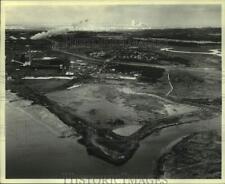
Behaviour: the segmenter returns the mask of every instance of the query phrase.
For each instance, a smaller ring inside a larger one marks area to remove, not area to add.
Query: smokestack
[[[28,55],[28,61],[25,60],[24,64],[22,65],[25,66],[30,66],[32,61],[31,50],[30,51],[30,46],[28,46],[27,57]]]
[[[32,59],[32,57],[30,47],[28,49],[28,56],[30,65],[31,65]]]

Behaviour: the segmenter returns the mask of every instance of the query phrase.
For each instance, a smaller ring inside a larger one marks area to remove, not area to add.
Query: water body
[[[150,40],[155,41],[169,42],[180,43],[188,43],[203,44],[219,44],[222,42],[213,41],[199,40],[201,41],[193,40],[181,40],[177,39],[161,38],[135,38],[133,39],[140,40],[147,40],[152,41]]]
[[[143,125],[129,125],[127,126],[126,126],[119,128],[113,130],[113,132],[119,135],[124,136],[129,136],[138,131],[142,126]]]
[[[192,54],[198,54],[213,55],[220,56],[221,58],[221,51],[218,49],[210,49],[209,52],[200,52],[186,51],[181,51],[175,50],[172,48],[162,48],[159,50],[169,52],[179,53]]]
[[[65,76],[56,76],[46,77],[42,76],[40,77],[26,76],[27,77],[23,77],[22,79],[29,80],[34,80],[34,79],[38,80],[42,80],[57,79],[62,79],[65,80],[63,79],[71,80],[75,78],[72,76],[71,77]]]
[[[68,89],[70,90],[71,89],[80,87],[82,85],[78,84],[80,85],[73,85],[67,88]]]
[[[32,109],[22,106],[18,103],[10,102],[6,102],[6,139],[7,159],[6,157],[7,175],[10,178],[63,178],[65,175],[73,177],[141,177],[150,178],[154,176],[154,170],[156,166],[156,162],[160,155],[165,152],[168,146],[177,140],[184,136],[197,131],[206,130],[221,130],[221,118],[217,117],[210,120],[205,120],[198,123],[195,123],[170,127],[153,134],[140,142],[140,146],[134,155],[128,162],[121,166],[116,166],[108,163],[87,153],[85,146],[78,143],[79,137],[61,138],[57,135],[61,130],[61,126],[54,126],[53,122],[57,120],[58,124],[63,124],[57,117],[53,116],[48,111],[44,110],[47,119],[43,118],[43,114],[37,114],[45,107],[32,106]],[[38,119],[42,117],[41,121]]]

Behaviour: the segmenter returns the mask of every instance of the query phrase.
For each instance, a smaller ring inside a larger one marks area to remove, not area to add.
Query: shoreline
[[[128,161],[135,153],[138,148],[139,148],[141,140],[151,136],[154,132],[161,131],[162,129],[166,129],[173,126],[173,127],[176,126],[188,124],[192,124],[192,122],[188,123],[184,123],[174,123],[172,125],[162,125],[162,127],[157,127],[152,129],[149,127],[145,128],[139,132],[139,130],[136,134],[126,137],[122,137],[124,140],[121,144],[122,147],[128,147],[128,149],[126,149],[126,157],[123,157],[124,153],[123,151],[123,154],[119,154],[115,157],[107,156],[109,149],[113,143],[113,141],[116,141],[116,140],[121,141],[121,137],[114,134],[109,133],[111,132],[106,132],[99,130],[97,134],[91,134],[97,130],[92,129],[94,128],[87,127],[87,130],[85,134],[80,134],[85,132],[81,131],[76,131],[79,129],[75,129],[75,134],[76,140],[65,139],[61,139],[64,143],[64,140],[69,140],[69,142],[75,145],[75,146],[79,144],[81,146],[82,146],[86,153],[91,156],[92,155],[101,158],[100,160],[103,160],[116,166],[118,166],[122,165]],[[102,147],[96,140],[97,140],[103,136],[104,138],[108,135],[110,139],[107,139],[107,140],[109,144]],[[155,172],[156,173],[158,178],[158,168],[160,167],[160,163],[161,162],[157,161],[156,167],[153,171],[153,176]],[[49,109],[49,104],[41,105],[32,105],[32,103],[27,103],[31,106],[40,106],[45,109]],[[65,138],[74,137],[74,129],[71,131],[69,131],[69,136],[64,136],[65,137]],[[19,101],[27,101],[28,98],[26,99],[18,94],[12,93],[16,95],[16,96],[19,95]],[[57,114],[53,113],[52,111],[48,110],[48,112],[52,114],[58,119],[58,118]],[[68,126],[64,122],[59,119],[59,120],[64,126]],[[33,103],[35,104],[40,101],[40,99],[36,99],[36,103],[34,100]],[[112,135],[114,140],[110,142],[111,137],[109,136]],[[57,138],[62,138],[63,136],[59,136],[55,134]],[[193,122],[193,124],[198,124],[198,122]],[[133,140],[128,141],[128,139],[132,139]],[[159,157],[161,158],[164,154],[163,154]],[[174,121],[174,119],[170,119],[172,120],[173,123]],[[138,141],[131,141],[135,140],[138,139]],[[42,122],[40,125],[44,125]],[[16,102],[15,100],[14,103]],[[55,109],[54,107],[53,110]]]
[[[210,179],[217,179],[221,178],[221,135],[217,131],[209,130],[207,131],[199,131],[188,135],[179,140],[170,148],[166,152],[162,154],[157,162],[157,168],[155,174],[156,178],[173,178],[171,179],[181,178],[188,179],[186,178],[202,179],[203,176]],[[195,147],[197,143],[198,147]]]
[[[99,157],[107,162],[111,163],[115,165],[121,165],[127,162],[133,155],[139,147],[139,142],[143,139],[149,136],[155,132],[173,126],[178,126],[182,124],[193,123],[197,123],[201,119],[194,120],[191,118],[200,112],[193,112],[188,114],[171,116],[162,119],[158,119],[146,124],[136,132],[126,137],[118,135],[109,130],[101,128],[96,125],[86,121],[81,118],[76,116],[49,99],[43,94],[38,93],[26,86],[21,89],[21,84],[18,89],[11,90],[18,93],[16,94],[26,100],[32,100],[33,104],[38,104],[42,106],[47,109],[51,113],[55,115],[59,120],[67,126],[73,127],[78,135],[81,136],[79,143],[84,145],[86,148],[88,153],[93,155]],[[180,119],[186,117],[186,120],[180,122]],[[203,117],[206,112],[202,111],[203,114],[199,117]],[[207,114],[208,118],[213,114]],[[121,144],[114,144],[119,141]]]

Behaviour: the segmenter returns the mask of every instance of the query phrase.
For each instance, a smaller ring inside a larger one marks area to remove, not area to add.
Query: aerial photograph
[[[222,8],[220,4],[201,5],[187,4],[162,5],[156,4],[114,4],[60,5],[54,4],[40,5],[11,5],[5,6],[5,125],[5,169],[6,179],[22,179],[26,178],[49,179],[74,178],[142,178],[169,179],[221,179],[222,175],[221,142],[222,89],[221,18]]]

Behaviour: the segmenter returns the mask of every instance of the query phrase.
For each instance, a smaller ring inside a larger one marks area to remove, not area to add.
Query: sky
[[[81,24],[78,26],[88,29],[88,28],[97,29],[100,27],[137,27],[160,28],[175,28],[198,27],[221,27],[221,5],[119,5],[83,6],[79,5],[73,6],[35,6],[27,5],[25,6],[10,6],[6,7],[6,26],[13,25],[28,26],[32,27],[51,26],[55,27],[59,26],[74,25]]]

